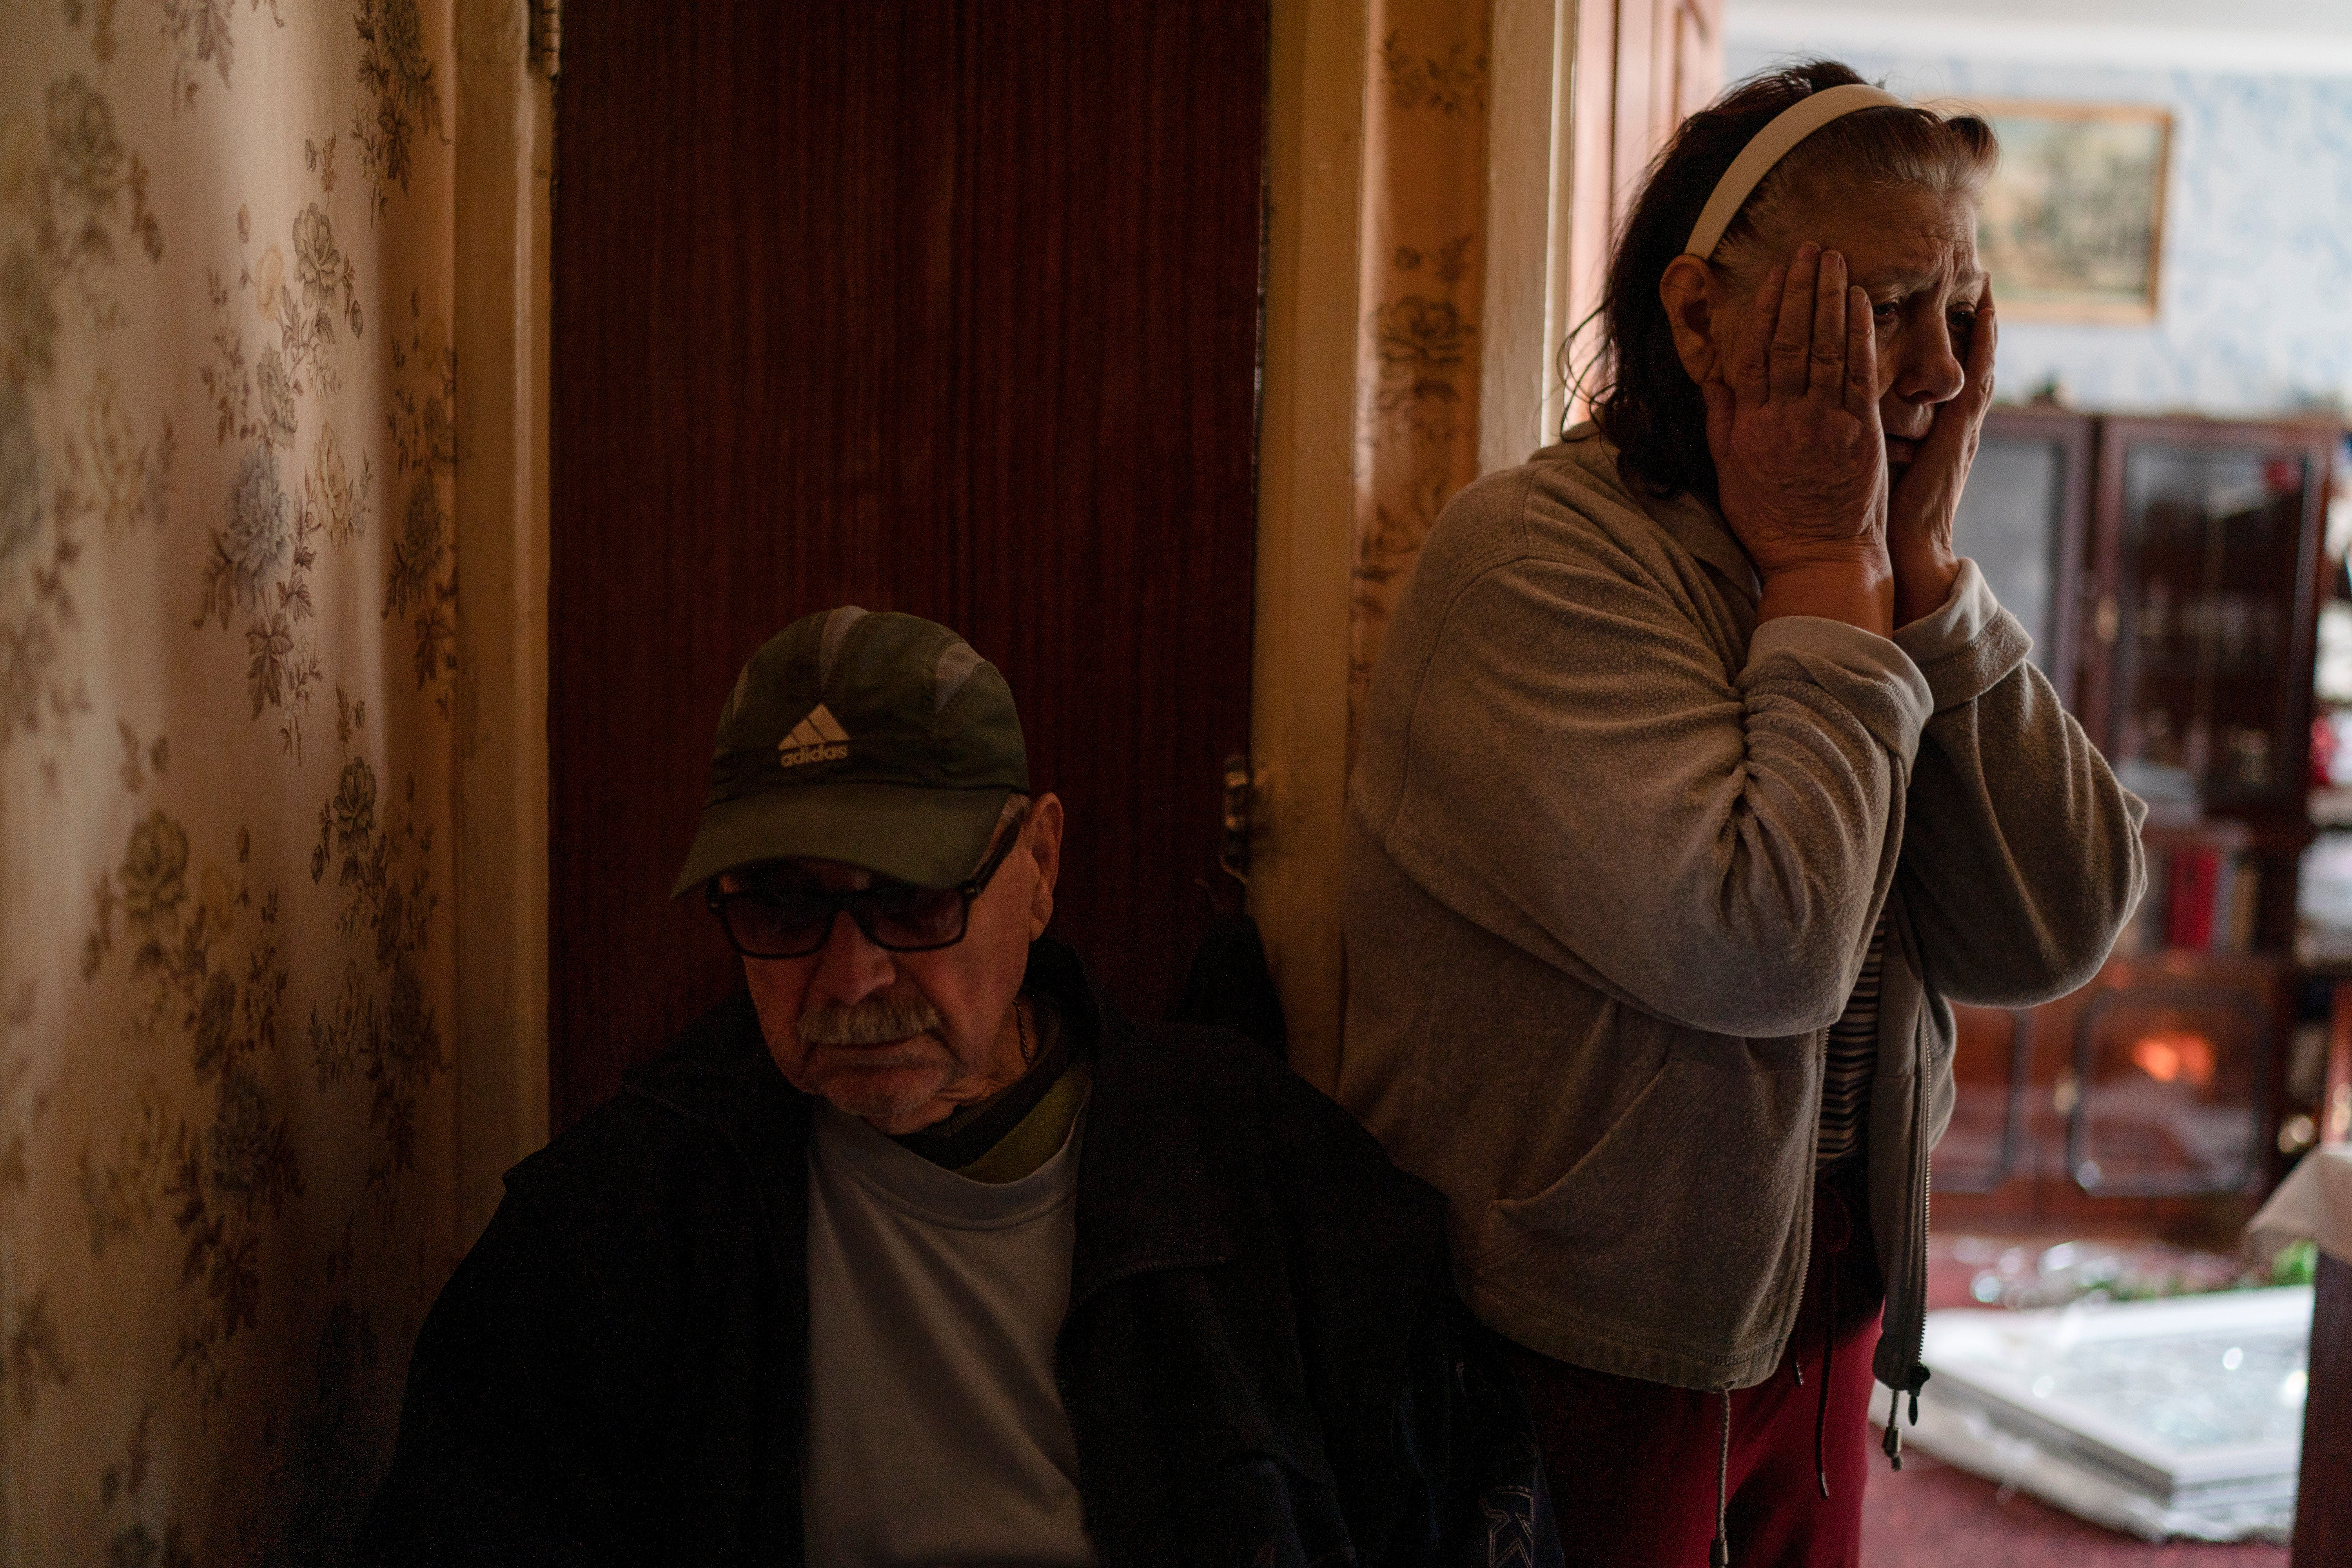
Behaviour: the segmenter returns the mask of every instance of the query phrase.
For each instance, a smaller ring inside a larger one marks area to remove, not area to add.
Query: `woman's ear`
[[[1659,292],[1681,363],[1695,383],[1703,384],[1718,376],[1720,358],[1716,334],[1718,324],[1715,310],[1721,297],[1717,275],[1708,262],[1688,253],[1676,257],[1666,268],[1659,283]]]

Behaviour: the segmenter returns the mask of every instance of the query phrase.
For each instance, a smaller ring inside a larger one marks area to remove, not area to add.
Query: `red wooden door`
[[[742,659],[791,619],[843,602],[923,614],[956,627],[1007,674],[1022,710],[1035,783],[1065,796],[1071,824],[1055,931],[1079,945],[1125,1007],[1154,1016],[1171,1001],[1209,906],[1223,756],[1247,748],[1266,0],[702,0],[677,6],[576,1],[565,10],[555,199],[552,459],[551,1089],[557,1127],[612,1093],[622,1071],[740,979],[703,910],[665,898],[694,827],[717,711]]]

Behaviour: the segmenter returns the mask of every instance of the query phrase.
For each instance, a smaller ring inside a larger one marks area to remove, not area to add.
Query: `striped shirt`
[[[1858,1156],[1863,1149],[1871,1081],[1876,1063],[1878,1007],[1885,923],[1883,915],[1872,937],[1864,965],[1840,1018],[1830,1028],[1827,1039],[1827,1058],[1815,1160],[1817,1173]]]

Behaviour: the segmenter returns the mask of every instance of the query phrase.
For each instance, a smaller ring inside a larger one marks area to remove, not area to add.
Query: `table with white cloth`
[[[2322,1145],[2305,1156],[2246,1227],[2257,1255],[2269,1256],[2286,1242],[2309,1237],[2318,1249],[2295,1521],[2290,1562],[2296,1568],[2352,1565],[2352,1143]]]

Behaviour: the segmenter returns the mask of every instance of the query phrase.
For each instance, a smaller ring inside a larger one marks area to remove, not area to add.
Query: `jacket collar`
[[[739,990],[677,1035],[659,1057],[624,1074],[624,1089],[717,1131],[761,1177],[793,1180],[806,1145],[812,1100],[787,1083],[770,1055],[749,990]]]
[[[1636,506],[1695,557],[1715,569],[1752,605],[1760,598],[1760,584],[1752,560],[1717,510],[1686,490],[1664,500],[1641,494],[1631,498]]]
[[[1070,947],[1043,938],[1031,948],[1025,987],[1054,1005],[1082,1045],[1094,1050],[1094,1078],[1080,1153],[1070,1307],[1073,1313],[1096,1291],[1120,1279],[1160,1269],[1211,1266],[1226,1260],[1234,1251],[1224,1228],[1206,1125],[1181,1094],[1171,1094],[1166,1067],[1099,989]]]
[[[1752,603],[1760,597],[1760,585],[1751,559],[1717,510],[1687,490],[1664,500],[1641,492],[1626,481],[1620,466],[1620,450],[1589,420],[1570,430],[1559,444],[1538,455],[1565,456],[1615,491],[1624,505],[1648,517],[1693,556],[1717,571]]]
[[[1099,990],[1073,949],[1048,937],[1032,943],[1024,986],[1055,1006],[1080,1048],[1093,1052],[1094,1074],[1079,1167],[1071,1304],[1075,1308],[1105,1284],[1159,1269],[1213,1265],[1231,1256],[1205,1124],[1170,1072]],[[686,1029],[658,1058],[625,1075],[626,1090],[717,1130],[764,1182],[796,1190],[804,1163],[814,1101],[787,1082],[770,1056],[750,994],[740,990]]]

